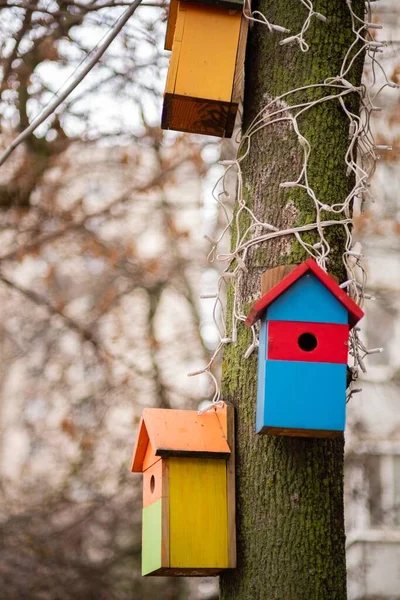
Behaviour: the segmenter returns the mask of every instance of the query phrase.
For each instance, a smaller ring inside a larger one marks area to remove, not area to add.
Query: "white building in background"
[[[346,440],[346,513],[348,580],[348,600],[400,600],[400,196],[400,91],[388,88],[380,100],[383,111],[377,114],[374,129],[379,144],[394,144],[394,153],[383,152],[373,182],[373,194],[376,198],[376,203],[366,207],[365,217],[361,221],[359,235],[363,244],[364,262],[368,272],[368,291],[375,297],[375,301],[366,301],[366,316],[361,324],[367,348],[384,348],[383,353],[371,356],[367,363],[367,372],[361,379],[362,392],[353,396],[348,404]],[[391,80],[400,83],[400,8],[398,0],[383,0],[376,4],[375,20],[383,25],[379,38],[388,41],[388,47],[380,57]]]

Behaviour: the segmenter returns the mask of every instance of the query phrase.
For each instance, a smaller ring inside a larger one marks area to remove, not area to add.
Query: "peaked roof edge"
[[[252,306],[244,324],[250,327],[258,321],[268,306],[282,294],[308,271],[311,271],[317,278],[334,296],[344,307],[349,312],[349,323],[352,329],[365,313],[361,309],[335,281],[331,276],[318,266],[314,259],[310,258],[301,264],[285,277],[276,285],[257,301]]]
[[[231,452],[227,439],[226,425],[220,418],[226,415],[226,407],[199,416],[197,411],[189,410],[150,408],[144,408],[140,422],[136,442],[134,447],[131,471],[141,473],[148,445],[150,442],[154,454],[161,457],[174,456],[180,456],[228,458]],[[163,435],[159,428],[166,430],[169,423],[172,427],[172,435]],[[204,420],[207,420],[212,433],[207,435]]]
[[[138,433],[133,452],[133,455],[131,471],[134,472],[142,472],[142,467],[144,460],[147,448],[149,442],[149,438],[143,414],[140,421]]]

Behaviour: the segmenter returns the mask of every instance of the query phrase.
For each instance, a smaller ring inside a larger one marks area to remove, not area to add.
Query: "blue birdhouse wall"
[[[346,387],[346,375],[349,330],[362,316],[362,311],[332,279],[312,259],[301,265],[265,294],[253,307],[246,322],[249,326],[261,319],[259,342],[256,429],[257,433],[321,437],[328,437],[340,434],[345,429]]]

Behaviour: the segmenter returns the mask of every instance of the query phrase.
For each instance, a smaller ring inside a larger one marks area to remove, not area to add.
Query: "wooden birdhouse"
[[[261,320],[259,343],[256,425],[257,433],[318,437],[332,437],[341,433],[345,427],[346,387],[346,373],[348,354],[348,331],[363,317],[363,312],[338,285],[333,278],[323,271],[312,258],[298,266],[277,283],[277,274],[289,267],[279,267],[264,274],[265,293],[252,307],[246,321],[248,327]]]
[[[230,137],[233,131],[238,105],[242,94],[244,60],[248,26],[248,21],[243,15],[243,1],[227,0],[209,0],[208,4],[175,0],[171,0],[167,30],[165,48],[172,51],[165,90],[162,118],[162,128],[186,132],[225,137]]]
[[[199,415],[196,411],[147,408],[143,411],[133,457],[132,472],[143,472],[142,555],[142,575],[167,575],[182,576],[211,575],[236,566],[234,452],[234,437],[233,408],[224,405]]]

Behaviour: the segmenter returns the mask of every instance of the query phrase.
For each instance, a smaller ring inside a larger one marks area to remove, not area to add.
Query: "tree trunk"
[[[223,399],[235,404],[237,429],[237,534],[238,568],[220,576],[220,600],[342,600],[346,598],[346,574],[343,496],[343,466],[344,438],[320,439],[255,435],[255,410],[257,371],[256,352],[247,361],[242,358],[250,340],[250,331],[241,326],[237,344],[228,346],[223,363]],[[246,61],[246,79],[244,113],[244,131],[257,113],[271,100],[293,89],[337,76],[347,49],[354,40],[349,11],[345,0],[314,0],[314,8],[328,18],[327,24],[314,18],[306,36],[310,49],[304,54],[296,43],[280,46],[281,33],[270,34],[265,26],[256,24],[250,30]],[[253,137],[249,154],[243,165],[245,200],[259,219],[283,229],[315,221],[314,203],[305,193],[296,188],[279,188],[280,182],[296,180],[303,165],[303,150],[290,125],[285,123],[263,129]],[[308,171],[311,185],[320,201],[330,204],[343,201],[355,183],[346,173],[345,155],[349,142],[349,120],[337,100],[330,100],[307,111],[299,122],[300,130],[312,147]],[[238,292],[239,304],[246,309],[260,296],[260,276],[266,269],[279,265],[299,263],[309,257],[294,237],[287,236],[255,247],[248,255],[248,272],[243,273]],[[264,0],[251,7],[263,12],[271,22],[290,28],[292,35],[300,30],[308,12],[299,0]],[[341,225],[325,228],[325,235],[331,246],[327,270],[342,281],[344,276],[342,257],[346,233]],[[286,97],[284,101],[291,105],[328,95],[328,90],[320,88]],[[363,62],[362,54],[346,78],[355,85],[360,85]],[[356,113],[359,109],[359,96],[353,93],[345,98],[346,106]],[[352,0],[353,10],[363,18],[364,0]],[[317,239],[314,233],[302,234],[304,241],[314,243]],[[326,219],[332,219],[332,213],[326,213]],[[312,382],[298,383],[312,386]]]

